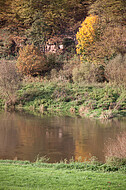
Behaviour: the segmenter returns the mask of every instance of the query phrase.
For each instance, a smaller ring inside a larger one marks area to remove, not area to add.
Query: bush
[[[62,68],[59,72],[59,74],[63,82],[64,80],[64,82],[67,81],[72,82],[73,81],[72,78],[72,74],[73,68],[76,66],[74,64],[70,64],[69,61],[67,64],[66,62],[63,66],[63,70]]]
[[[119,168],[126,165],[126,158],[120,158],[114,157],[110,157],[106,159],[106,163],[108,166],[119,167]]]
[[[72,73],[73,75],[73,81],[76,82],[81,82],[86,81],[86,77],[87,71],[89,74],[89,68],[87,67],[86,69],[86,66],[82,64],[78,67],[74,68]]]
[[[117,136],[116,140],[112,140],[110,139],[105,145],[105,155],[108,160],[108,158],[112,158],[113,157],[123,159],[121,158],[126,158],[126,132],[124,132],[124,133]]]
[[[39,50],[39,49],[32,44],[33,45],[27,45],[22,49],[20,49],[19,54],[19,56],[17,60],[17,64],[16,64],[19,71],[20,72],[25,75],[29,75],[33,76],[42,74],[43,72],[47,70],[47,67],[46,62],[44,56]]]
[[[86,62],[87,63],[82,63],[80,66],[73,69],[73,81],[76,82],[104,82],[106,79],[104,75],[104,67],[101,65],[97,65]]]
[[[49,70],[53,69],[55,67],[56,63],[56,57],[54,53],[50,53],[46,54],[46,61],[48,69]]]
[[[119,54],[107,64],[105,68],[105,73],[106,77],[110,83],[111,82],[122,83],[126,83],[126,53],[123,57],[121,54]]]
[[[58,71],[62,68],[63,62],[60,60],[58,60],[58,55],[54,53],[46,53],[46,60],[47,70],[50,71],[53,69],[56,69]]]
[[[20,86],[21,81],[21,77],[19,73],[18,73],[14,62],[6,61],[2,60],[0,63],[0,88],[2,89],[1,93],[4,97],[6,99],[6,103],[7,105],[7,101],[10,105],[15,104],[16,98],[16,93]]]
[[[74,68],[78,66],[76,65],[79,65],[80,59],[79,61],[79,57],[75,55],[75,56],[70,59],[69,60],[69,61],[64,60],[64,62],[58,62],[60,63],[56,62],[59,63],[55,65],[59,67],[57,68],[58,67],[53,67],[53,68],[50,73],[51,74],[50,79],[51,77],[51,80],[59,81],[59,80],[64,82],[67,81],[71,82],[73,81],[72,78],[72,73]]]
[[[73,65],[70,65],[67,63],[63,65],[63,68],[58,71],[56,69],[52,69],[50,73],[50,77],[51,81],[59,81],[66,82],[67,81],[72,82],[72,75]]]
[[[69,54],[72,54],[68,56],[73,56],[75,53],[75,41],[71,38],[64,38],[63,41],[64,52],[69,52]]]

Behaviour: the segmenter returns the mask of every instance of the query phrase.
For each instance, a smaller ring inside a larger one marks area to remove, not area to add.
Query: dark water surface
[[[50,158],[50,162],[58,162],[64,159],[71,159],[72,157],[77,160],[81,155],[82,159],[90,157],[90,154],[97,157],[100,161],[104,161],[104,143],[110,138],[115,139],[116,135],[122,132],[126,131],[126,118],[110,121],[103,123],[99,121],[79,118],[75,117],[49,116],[45,116],[41,117],[28,114],[24,113],[16,113],[0,112],[0,159],[11,159],[26,160],[35,161],[37,155],[42,156],[46,156]]]

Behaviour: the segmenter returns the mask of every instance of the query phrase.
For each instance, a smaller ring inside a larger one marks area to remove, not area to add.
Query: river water
[[[5,112],[0,112],[0,159],[24,160],[35,161],[38,155],[41,157],[46,156],[50,158],[49,162],[58,162],[62,160],[67,159],[68,160],[72,158],[77,160],[80,156],[83,160],[92,156],[96,156],[100,161],[104,161],[104,145],[110,138],[115,140],[117,135],[126,131],[126,118],[119,119],[110,120],[112,121],[103,122],[96,120],[91,120],[86,118],[55,116],[37,116],[31,115],[27,113],[17,112],[13,113]]]

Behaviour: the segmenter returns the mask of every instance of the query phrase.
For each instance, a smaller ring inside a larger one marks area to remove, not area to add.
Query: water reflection
[[[54,117],[48,117],[46,116],[42,118],[24,113],[12,113],[4,112],[0,114],[0,159],[10,159],[27,160],[34,161],[37,155],[42,156],[46,155],[50,158],[50,162],[56,162],[66,158],[69,159],[73,158],[76,159],[81,156],[83,160],[84,159],[90,157],[90,154],[96,156],[100,160],[104,161],[104,152],[103,154],[104,144],[108,138],[115,138],[117,134],[122,131],[126,131],[126,119],[120,121],[119,119],[106,123],[102,123],[99,121],[79,118],[63,117],[56,116]]]

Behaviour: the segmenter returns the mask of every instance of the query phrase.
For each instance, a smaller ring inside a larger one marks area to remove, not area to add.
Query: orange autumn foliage
[[[19,57],[18,57],[16,65],[19,71],[20,72],[25,75],[30,75],[32,76],[41,74],[43,74],[41,73],[47,69],[45,59],[43,55],[39,50],[39,49],[32,44],[31,45],[27,45],[22,49],[20,49],[19,53]]]

